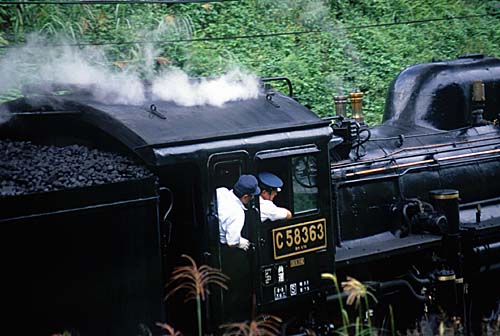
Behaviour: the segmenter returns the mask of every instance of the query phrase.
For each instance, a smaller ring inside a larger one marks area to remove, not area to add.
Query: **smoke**
[[[187,106],[202,105],[209,105],[220,106],[229,101],[242,100],[256,98],[259,92],[259,83],[257,77],[239,70],[234,70],[218,78],[210,79],[190,80],[186,73],[179,70],[171,70],[153,82],[152,93],[157,97],[163,100],[173,101],[179,105]]]
[[[324,27],[331,24],[331,18],[329,13],[329,9],[326,1],[322,0],[312,0],[306,2],[300,12],[299,20],[303,25],[307,27],[322,26]]]
[[[144,89],[142,83],[137,74],[124,72],[115,72],[103,65],[109,63],[106,59],[103,53],[97,50],[87,50],[79,51],[73,48],[65,48],[64,52],[59,56],[53,56],[47,63],[40,65],[38,76],[42,79],[58,83],[70,84],[89,88],[94,98],[97,100],[105,103],[138,105],[144,101],[145,97]],[[93,60],[92,65],[88,60]]]
[[[50,43],[42,36],[32,35],[24,47],[10,49],[0,60],[0,94],[27,84],[47,85],[56,84],[66,84],[81,87],[97,101],[107,104],[118,104],[139,105],[146,102],[146,90],[143,79],[147,79],[152,85],[153,98],[174,102],[180,105],[191,106],[206,104],[220,106],[229,101],[256,98],[259,90],[259,83],[256,77],[240,70],[232,70],[219,78],[198,80],[190,80],[187,73],[176,67],[158,72],[159,59],[168,64],[168,58],[160,57],[161,49],[152,44],[147,44],[136,51],[136,62],[112,62],[107,56],[105,49],[93,47],[79,48],[70,46],[67,41],[62,40],[56,48],[44,48],[43,45]],[[161,39],[163,35],[172,31],[163,26],[156,30],[142,35],[147,40]]]
[[[260,0],[260,1],[264,9],[272,6],[278,9],[285,15],[289,16],[290,19],[302,25],[306,28],[314,29],[321,26],[330,25],[332,17],[331,18],[328,0]]]
[[[4,92],[21,86],[25,84],[39,84],[48,86],[54,83],[75,85],[85,87],[95,99],[106,103],[121,104],[140,104],[145,98],[143,85],[137,74],[124,71],[118,72],[113,70],[108,66],[110,63],[102,49],[90,48],[78,49],[61,42],[61,46],[51,49],[43,48],[43,44],[48,43],[42,36],[31,35],[26,45],[21,48],[12,49],[0,60],[0,72],[5,73],[0,80],[0,92]]]
[[[305,30],[318,30],[329,34],[334,45],[339,47],[334,52],[342,51],[341,55],[347,66],[348,70],[337,70],[327,75],[325,79],[327,86],[334,95],[344,95],[350,92],[358,91],[359,86],[358,82],[363,68],[363,61],[355,45],[350,39],[348,34],[343,24],[337,18],[334,13],[344,13],[353,9],[349,2],[345,1],[311,0],[262,0],[268,6],[274,6],[283,10],[283,13],[289,13],[290,19],[303,26]]]
[[[349,90],[343,78],[332,72],[327,75],[325,79],[328,87],[333,93],[333,94],[338,96],[345,95]]]
[[[2,124],[8,121],[11,117],[11,116],[7,111],[0,109],[0,124]]]

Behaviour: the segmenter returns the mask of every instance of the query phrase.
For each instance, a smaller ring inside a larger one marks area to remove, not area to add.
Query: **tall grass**
[[[167,332],[167,334],[161,336],[180,336],[183,334],[179,331],[176,331],[173,327],[166,323],[156,323],[156,325]]]
[[[219,327],[224,330],[223,336],[273,336],[280,335],[280,325],[283,321],[281,319],[275,316],[269,315],[261,315],[253,320],[236,323],[224,324]]]
[[[198,336],[202,336],[202,317],[201,302],[204,301],[209,293],[208,287],[211,283],[227,290],[227,286],[226,283],[229,278],[219,270],[206,265],[198,267],[194,259],[187,255],[181,255],[189,261],[191,265],[185,266],[177,266],[174,270],[169,281],[166,286],[169,290],[165,298],[166,299],[179,290],[186,290],[184,303],[192,300],[196,300],[196,308],[198,328]]]
[[[180,290],[186,290],[184,301],[196,300],[196,304],[198,329],[198,336],[202,336],[202,329],[201,301],[204,301],[209,293],[208,287],[211,283],[227,290],[228,288],[226,283],[229,278],[219,270],[206,265],[198,267],[196,263],[190,256],[181,255],[190,262],[190,265],[176,267],[173,272],[169,281],[166,286],[169,290],[165,299],[169,298],[176,292]],[[270,315],[261,315],[252,320],[235,323],[224,324],[219,327],[223,330],[223,336],[235,336],[239,335],[244,336],[275,336],[280,334],[280,330],[281,318]],[[180,331],[176,331],[171,325],[164,323],[157,323],[157,325],[169,333],[165,336],[177,336],[181,335]]]
[[[338,300],[343,325],[337,330],[338,334],[343,335],[350,335],[354,334],[355,336],[370,335],[375,335],[376,333],[375,329],[372,324],[370,313],[370,299],[377,303],[377,300],[370,287],[351,277],[347,277],[347,281],[340,282],[342,288],[341,292],[338,280],[336,275],[328,273],[323,273],[321,278],[331,280],[334,284],[336,291],[339,295]],[[342,292],[347,293],[346,305],[353,306],[357,310],[357,314],[351,322],[349,315],[343,304]]]

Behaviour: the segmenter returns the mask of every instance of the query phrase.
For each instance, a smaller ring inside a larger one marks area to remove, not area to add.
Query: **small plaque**
[[[305,265],[305,258],[303,257],[299,258],[290,260],[290,266],[291,268],[300,266]]]

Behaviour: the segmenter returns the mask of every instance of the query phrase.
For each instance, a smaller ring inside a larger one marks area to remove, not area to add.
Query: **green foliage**
[[[170,66],[181,67],[193,76],[216,76],[235,66],[243,67],[263,77],[286,76],[292,80],[297,97],[321,116],[333,114],[332,95],[360,90],[364,93],[365,120],[372,125],[381,121],[388,85],[402,69],[412,64],[429,61],[433,58],[448,59],[467,53],[482,53],[497,57],[500,44],[500,23],[498,16],[488,15],[498,12],[498,1],[460,0],[437,0],[431,1],[399,0],[390,1],[380,0],[243,0],[234,2],[200,3],[168,5],[140,4],[59,6],[55,5],[34,5],[0,6],[0,45],[21,43],[26,40],[29,33],[40,32],[57,42],[63,35],[68,40],[76,42],[123,42],[146,41],[151,43],[112,44],[104,46],[111,62],[121,61],[144,71],[144,60],[148,52],[162,58]],[[307,34],[249,38],[243,36],[276,33],[314,31]],[[242,38],[172,43],[172,40],[222,38],[235,35]],[[430,18],[449,18],[441,21],[417,22]],[[414,23],[374,27],[374,25],[408,22]],[[478,15],[465,19],[451,19],[456,17]]]

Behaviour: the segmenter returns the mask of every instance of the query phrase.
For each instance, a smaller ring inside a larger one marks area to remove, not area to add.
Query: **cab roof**
[[[68,94],[59,96],[55,95],[40,95],[23,98],[0,105],[0,109],[9,110],[18,122],[24,118],[35,119],[48,119],[47,115],[58,115],[56,119],[64,128],[76,127],[82,123],[98,129],[116,139],[134,152],[139,150],[198,144],[228,139],[240,139],[259,134],[282,133],[291,131],[323,128],[329,124],[292,98],[277,92],[259,94],[258,98],[245,100],[228,102],[219,107],[206,105],[200,106],[181,106],[171,102],[151,100],[142,105],[116,105],[99,102],[86,95]]]
[[[106,105],[95,102],[91,102],[84,104],[95,111],[101,111],[125,126],[143,140],[145,145],[156,146],[170,144],[193,143],[225,138],[240,137],[244,135],[287,129],[312,127],[325,124],[317,115],[291,98],[280,94],[274,94],[271,100],[262,95],[255,99],[229,102],[220,107],[207,105],[199,106],[179,106],[172,102],[156,101],[141,106],[119,105]]]

